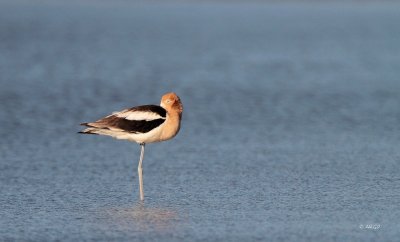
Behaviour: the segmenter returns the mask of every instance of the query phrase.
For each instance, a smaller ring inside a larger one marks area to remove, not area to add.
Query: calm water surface
[[[400,6],[393,3],[370,4],[241,4],[106,4],[16,4],[1,2],[0,11],[0,240],[60,240],[149,241],[153,240],[222,241],[396,241],[400,236],[400,162],[399,136],[400,110]],[[139,203],[136,168],[139,155],[138,145],[105,137],[77,135],[80,122],[94,120],[115,111],[141,104],[157,104],[162,94],[169,91],[178,92],[184,104],[183,126],[178,136],[172,141],[147,146],[144,163],[145,203]],[[377,229],[359,227],[379,224]]]

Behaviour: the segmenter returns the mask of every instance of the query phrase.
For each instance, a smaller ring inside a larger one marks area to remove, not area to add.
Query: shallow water
[[[174,240],[197,241],[203,240],[336,241],[394,241],[400,237],[399,217],[400,167],[399,161],[400,81],[400,6],[394,3],[368,4],[253,3],[249,4],[130,4],[121,2],[114,6],[104,3],[37,4],[1,2],[0,11],[0,171],[0,240],[7,240]],[[117,110],[140,104],[158,103],[162,94],[172,90],[180,95],[185,109],[182,129],[174,140],[146,146],[144,165],[145,203],[138,202],[137,164],[139,149],[138,145],[105,137],[78,135],[79,123],[94,120]],[[370,229],[366,225],[380,225]]]

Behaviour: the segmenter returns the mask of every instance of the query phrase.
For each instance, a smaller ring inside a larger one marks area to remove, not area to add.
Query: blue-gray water
[[[148,241],[152,240],[307,241],[396,241],[400,236],[400,134],[400,5],[393,3],[345,3],[327,4],[307,3],[195,4],[171,3],[136,4],[120,2],[114,6],[105,2],[31,4],[27,1],[16,4],[2,2],[0,7],[0,240],[61,240]],[[137,163],[139,155],[138,145],[105,137],[77,135],[80,122],[95,120],[114,111],[141,104],[157,104],[162,94],[172,90],[180,95],[184,105],[183,126],[178,136],[171,141],[147,146],[144,163],[145,203],[138,203]]]

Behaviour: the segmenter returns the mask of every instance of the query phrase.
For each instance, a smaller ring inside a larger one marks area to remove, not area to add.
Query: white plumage
[[[114,115],[118,116],[116,117],[124,118],[128,120],[140,120],[151,121],[157,119],[165,119],[165,117],[163,117],[157,113],[156,112],[146,111],[132,111],[128,109],[120,112],[115,112]]]

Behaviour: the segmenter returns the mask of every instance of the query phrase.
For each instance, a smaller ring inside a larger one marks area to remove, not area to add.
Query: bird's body
[[[160,106],[154,105],[146,105],[134,107],[117,112],[100,119],[94,122],[80,124],[88,127],[79,133],[105,135],[113,137],[117,139],[122,139],[134,142],[139,143],[142,147],[138,170],[139,171],[140,189],[140,196],[143,201],[143,187],[141,175],[141,164],[143,159],[144,145],[148,143],[158,142],[168,140],[174,137],[179,131],[183,108],[179,97],[174,93],[167,93],[162,97]]]
[[[178,96],[172,93],[164,95],[160,106],[154,105],[146,105],[134,107],[117,112],[100,119],[94,122],[83,123],[81,124],[88,127],[80,133],[107,135],[119,139],[123,139],[134,142],[141,143],[150,143],[164,141],[172,138],[179,132],[182,110],[182,105]]]

